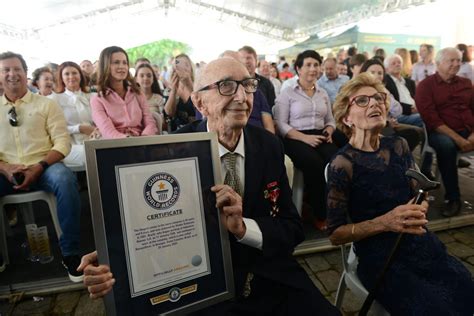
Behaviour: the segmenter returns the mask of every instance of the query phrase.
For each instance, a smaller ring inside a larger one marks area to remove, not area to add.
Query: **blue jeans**
[[[403,115],[403,114],[398,117],[397,116],[397,121],[400,123],[417,126],[422,128],[424,127],[424,123],[419,113],[412,113],[414,114],[407,115]]]
[[[73,172],[62,163],[55,163],[48,168],[40,177],[38,181],[30,186],[31,191],[40,190],[54,193],[57,201],[57,208],[59,223],[63,233],[59,240],[62,256],[79,255],[80,229],[80,210],[81,212],[80,198],[78,190],[77,180]],[[2,174],[0,177],[0,197],[18,192],[13,189],[13,184],[8,181]]]
[[[458,180],[457,163],[458,146],[456,144],[449,136],[434,131],[429,133],[429,145],[435,149],[439,168],[445,190],[445,200],[460,200],[460,193]],[[465,138],[469,137],[469,132],[458,132],[459,135]]]

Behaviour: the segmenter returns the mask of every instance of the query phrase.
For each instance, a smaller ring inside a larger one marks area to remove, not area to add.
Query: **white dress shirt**
[[[415,100],[412,98],[408,89],[405,84],[405,80],[403,77],[399,79],[391,75],[389,76],[392,78],[396,85],[399,95],[399,99],[400,103],[402,103],[409,104],[413,106],[415,104]]]
[[[246,228],[246,232],[244,236],[239,240],[239,242],[258,249],[262,250],[263,240],[263,236],[261,231],[256,221],[252,219],[243,217],[243,220],[245,224]],[[239,177],[240,181],[242,195],[244,196],[245,182],[245,145],[243,132],[233,153],[237,154],[236,161],[236,171]],[[218,144],[219,154],[221,161],[221,170],[224,177],[227,172],[227,168],[224,162],[224,155],[230,152],[229,150],[220,144]]]
[[[80,133],[79,129],[80,125],[93,125],[91,114],[90,99],[90,94],[79,91],[73,92],[67,89],[63,93],[53,94],[47,97],[54,100],[59,104],[63,111],[66,119],[68,132],[69,132],[73,144],[83,144],[84,140],[88,139],[88,136]]]

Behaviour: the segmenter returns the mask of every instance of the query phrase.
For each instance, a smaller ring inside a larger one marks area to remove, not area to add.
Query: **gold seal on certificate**
[[[207,243],[206,226],[202,219],[205,218],[201,192],[198,159],[194,157],[188,158],[115,166],[120,206],[120,213],[122,224],[127,268],[129,276],[131,298],[167,287],[211,273]]]

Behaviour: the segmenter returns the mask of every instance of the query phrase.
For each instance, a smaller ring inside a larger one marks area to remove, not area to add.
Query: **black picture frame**
[[[222,182],[217,137],[215,133],[194,133],[190,134],[168,135],[108,140],[93,140],[85,142],[86,165],[95,241],[98,254],[99,263],[109,265],[116,281],[111,292],[104,298],[107,315],[168,315],[189,313],[235,297],[229,239],[227,231],[220,224],[219,213],[215,206],[215,195],[209,189],[214,185]],[[123,220],[121,216],[120,193],[117,184],[117,174],[118,166],[149,164],[154,162],[186,160],[191,158],[197,161],[201,198],[204,216],[206,244],[209,260],[210,272],[202,276],[165,286],[147,293],[131,297],[130,274],[126,267],[130,264],[127,257],[130,253],[124,238]]]

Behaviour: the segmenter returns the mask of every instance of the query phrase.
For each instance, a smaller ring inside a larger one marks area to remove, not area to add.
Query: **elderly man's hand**
[[[425,203],[421,205],[413,204],[407,204],[398,206],[389,212],[379,217],[378,216],[379,223],[384,227],[386,231],[399,232],[414,234],[419,235],[423,234],[427,231],[422,227],[428,223],[426,218],[427,204]]]
[[[471,143],[469,139],[465,139],[460,136],[459,135],[459,139],[455,140],[456,143],[460,149],[461,152],[468,152],[473,150],[474,148],[474,143]]]
[[[474,132],[472,133],[471,133],[467,139],[470,142],[471,146],[471,150],[474,150]]]
[[[242,199],[230,186],[226,185],[217,185],[213,187],[210,190],[216,193],[216,207],[221,210],[222,221],[228,231],[235,235],[239,240],[245,235],[246,229],[242,216]]]
[[[115,281],[108,265],[98,265],[97,260],[97,250],[82,257],[81,262],[77,270],[84,272],[84,284],[87,288],[90,294],[90,297],[94,299],[99,298],[107,294],[111,290],[113,285],[114,285]]]

